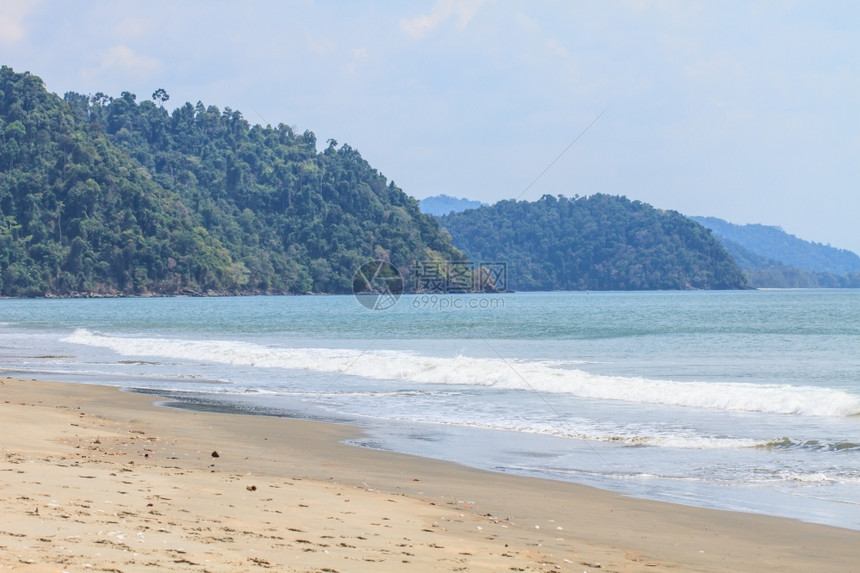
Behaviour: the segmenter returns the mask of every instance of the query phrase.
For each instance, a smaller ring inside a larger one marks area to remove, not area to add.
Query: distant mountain
[[[428,197],[419,201],[419,207],[422,213],[432,215],[439,216],[448,214],[452,212],[459,212],[480,207],[485,204],[480,202],[462,198],[457,198],[443,194]]]
[[[90,96],[69,92],[62,99],[46,90],[40,77],[0,67],[0,296],[285,293],[352,293],[354,273],[369,259],[388,260],[407,277],[417,261],[461,258],[434,218],[419,212],[418,204],[363,159],[357,150],[333,141],[320,153],[313,132],[296,133],[284,123],[275,127],[250,124],[239,111],[188,103],[169,112],[161,105],[169,97],[162,89],[140,102],[128,91],[115,98],[100,93]]]
[[[750,286],[757,287],[800,288],[829,287],[860,287],[860,257],[853,252],[818,243],[806,241],[787,233],[778,227],[757,224],[747,225],[736,225],[714,217],[690,217],[710,229],[748,277]]]
[[[715,217],[690,217],[712,231],[717,236],[731,241],[758,255],[786,265],[815,272],[836,274],[840,275],[860,271],[860,256],[850,251],[801,239],[784,231],[780,227],[757,224],[736,225]]]
[[[472,262],[502,262],[508,265],[509,287],[515,290],[641,290],[670,289],[736,289],[746,287],[745,277],[726,251],[706,228],[674,211],[658,210],[647,204],[622,197],[598,194],[574,199],[547,195],[534,202],[508,200],[460,213],[450,213],[440,218],[441,225],[451,234],[453,243],[467,254]]]

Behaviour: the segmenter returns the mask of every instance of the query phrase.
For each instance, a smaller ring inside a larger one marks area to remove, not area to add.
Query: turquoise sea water
[[[252,412],[347,422],[365,427],[368,433],[356,445],[403,451],[501,471],[579,482],[640,496],[696,505],[765,513],[860,529],[860,290],[800,290],[790,291],[587,293],[526,293],[456,296],[404,296],[389,310],[371,311],[350,296],[64,300],[0,300],[0,366],[7,375],[103,383],[161,395],[193,407],[229,406]]]

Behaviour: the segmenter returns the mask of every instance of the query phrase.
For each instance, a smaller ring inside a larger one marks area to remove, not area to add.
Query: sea
[[[372,304],[352,296],[278,296],[192,298],[0,299],[0,373],[7,376],[109,385],[148,394],[164,406],[329,421],[363,428],[353,446],[403,452],[494,471],[586,484],[632,496],[697,506],[766,514],[860,530],[860,291],[856,290],[792,290],[605,292],[405,295]]]

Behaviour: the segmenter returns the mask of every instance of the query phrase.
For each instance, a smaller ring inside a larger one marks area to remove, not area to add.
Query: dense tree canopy
[[[507,262],[510,287],[520,290],[600,290],[697,289],[732,289],[745,287],[745,279],[732,259],[707,229],[675,212],[657,210],[649,205],[622,197],[599,194],[575,199],[546,196],[534,202],[510,200],[459,213],[451,213],[440,218],[443,227],[449,231],[455,244],[474,261]]]
[[[0,295],[35,296],[81,292],[115,294],[203,292],[350,292],[355,269],[370,258],[391,261],[407,278],[416,260],[455,259],[462,257],[432,217],[420,214],[417,202],[375,170],[352,147],[332,142],[320,153],[313,132],[295,133],[289,126],[252,126],[238,111],[188,103],[169,112],[162,106],[170,97],[162,88],[141,103],[128,91],[114,99],[100,92],[90,96],[70,92],[62,99],[46,91],[40,77],[17,73],[5,66],[0,69]]]

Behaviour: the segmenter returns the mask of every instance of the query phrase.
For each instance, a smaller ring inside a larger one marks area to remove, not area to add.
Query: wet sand
[[[119,391],[115,388],[6,378],[0,386],[0,570],[27,571],[328,571],[569,571],[573,572],[738,571],[860,572],[860,532],[763,516],[696,508],[636,499],[580,485],[485,472],[445,462],[342,445],[340,441],[361,435],[356,428],[279,418],[175,410],[152,405],[152,397]]]

